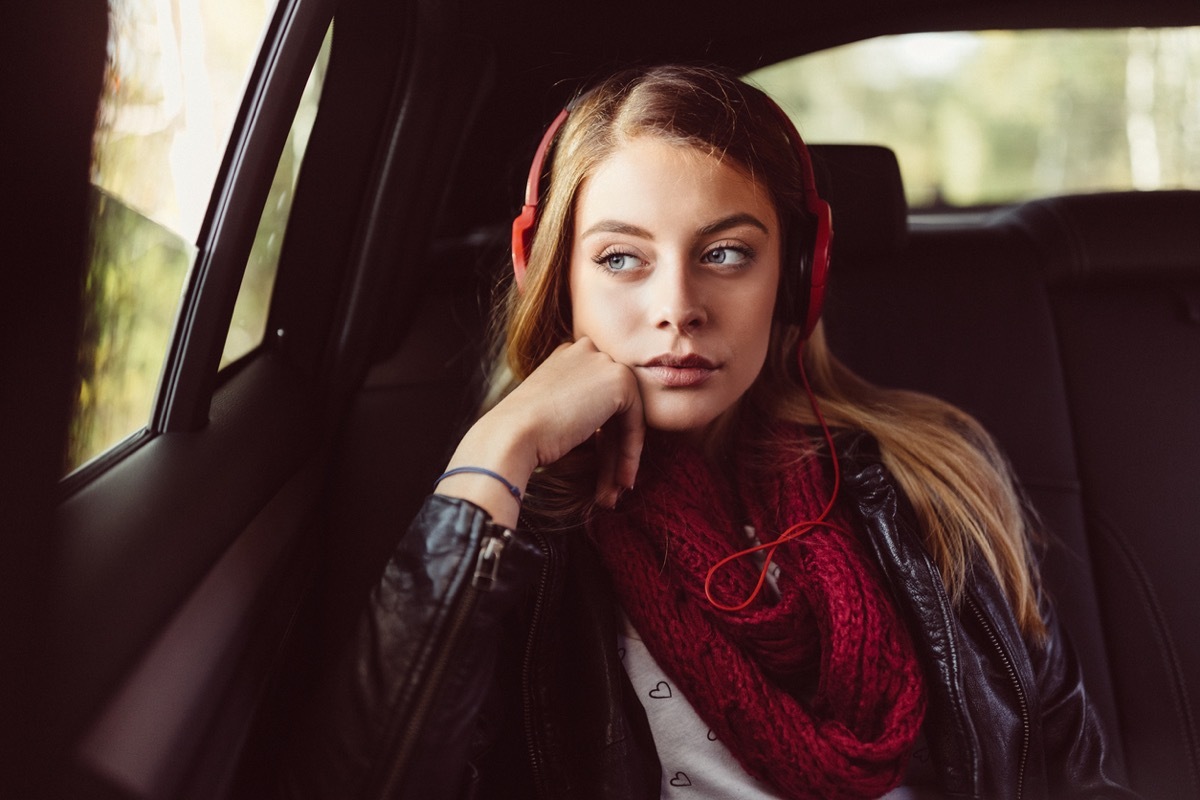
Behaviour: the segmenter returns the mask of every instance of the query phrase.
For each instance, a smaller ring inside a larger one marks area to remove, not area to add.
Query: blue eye
[[[626,271],[637,267],[641,263],[639,258],[631,254],[622,252],[614,252],[601,255],[595,261],[604,269],[614,272]]]
[[[728,266],[737,266],[743,264],[750,259],[750,254],[745,248],[730,246],[722,246],[708,250],[701,259],[706,263]]]

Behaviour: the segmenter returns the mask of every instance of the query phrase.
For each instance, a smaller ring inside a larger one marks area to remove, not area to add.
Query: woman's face
[[[574,338],[589,337],[600,351],[634,370],[643,399],[647,426],[664,431],[699,433],[736,404],[758,376],[766,358],[780,274],[780,232],[776,213],[767,191],[737,169],[697,149],[667,142],[652,136],[638,136],[624,143],[588,177],[577,198],[569,276]]]

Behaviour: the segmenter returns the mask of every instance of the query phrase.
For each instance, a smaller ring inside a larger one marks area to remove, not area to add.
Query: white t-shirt
[[[701,719],[690,703],[659,666],[627,619],[618,642],[621,659],[633,687],[645,709],[662,768],[661,799],[666,800],[713,800],[724,798],[743,800],[780,800],[784,798],[773,787],[758,780],[745,771],[730,751]],[[882,800],[936,800],[941,794],[929,789],[901,786],[886,794]],[[927,751],[921,741],[910,767],[907,783],[911,783],[915,772],[930,772]]]

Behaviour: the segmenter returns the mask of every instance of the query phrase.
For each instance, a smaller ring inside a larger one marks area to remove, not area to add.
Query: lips
[[[648,361],[642,365],[642,369],[666,388],[688,388],[701,385],[716,372],[719,366],[701,356],[694,354],[679,355],[675,354],[664,354]]]

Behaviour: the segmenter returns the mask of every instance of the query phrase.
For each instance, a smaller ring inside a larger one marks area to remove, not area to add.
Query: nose
[[[689,333],[698,330],[708,322],[709,312],[697,276],[693,275],[686,264],[679,264],[669,267],[660,263],[657,273],[659,280],[655,288],[658,311],[656,317],[656,326],[660,329],[674,329],[681,333]]]

